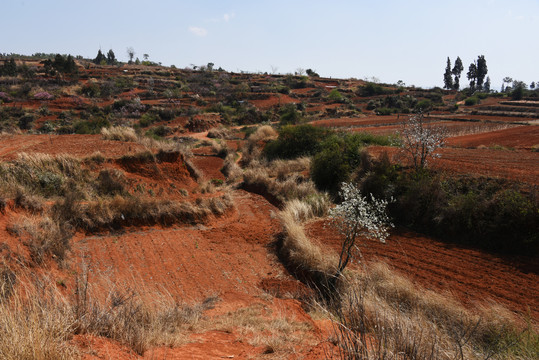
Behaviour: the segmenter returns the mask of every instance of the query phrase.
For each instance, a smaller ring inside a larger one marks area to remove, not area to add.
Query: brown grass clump
[[[130,225],[148,225],[161,224],[167,226],[174,224],[196,224],[204,221],[211,215],[221,215],[234,204],[228,194],[219,197],[198,200],[196,204],[151,198],[128,197],[116,196],[111,199],[101,199],[94,201],[82,203],[68,197],[57,202],[52,209],[56,219],[70,223],[74,227],[89,231],[93,231]]]
[[[138,136],[133,128],[121,126],[113,126],[108,128],[104,127],[101,130],[101,134],[103,139],[108,140],[114,140],[126,142],[135,142],[138,140]]]
[[[251,160],[248,166],[243,173],[243,180],[242,187],[247,190],[263,195],[269,202],[281,208],[288,200],[295,199],[301,199],[308,202],[318,203],[317,214],[324,214],[330,204],[329,198],[327,194],[321,193],[317,190],[313,182],[307,177],[310,170],[310,159],[305,157],[289,160],[282,160],[280,159],[269,162],[262,160]]]
[[[60,155],[54,156],[46,154],[35,153],[35,154],[20,153],[14,161],[0,164],[0,188],[4,193],[16,195],[16,193],[27,195],[33,194],[48,197],[61,195],[65,187],[68,183],[75,184],[80,187],[84,186],[88,181],[88,173],[84,171],[81,165],[81,161],[68,155]]]
[[[230,139],[234,136],[233,135],[232,131],[226,127],[221,125],[222,126],[215,127],[209,130],[207,136],[209,138],[226,139]]]
[[[327,283],[327,281],[336,271],[337,259],[334,254],[324,252],[320,247],[309,240],[304,231],[302,222],[316,215],[316,211],[309,204],[298,200],[294,200],[287,203],[284,209],[279,215],[283,229],[282,238],[279,248],[279,252],[284,259],[286,264],[294,270],[300,277],[316,286]]]
[[[221,171],[224,175],[226,177],[227,183],[234,183],[240,180],[243,175],[243,171],[236,161],[236,156],[233,154],[228,154],[225,159]]]
[[[93,291],[85,275],[78,279],[75,292],[69,296],[61,294],[53,280],[29,275],[22,283],[21,288],[0,302],[0,359],[40,359],[44,360],[81,358],[81,353],[69,342],[73,336],[88,334],[109,338],[128,346],[140,355],[152,346],[175,346],[186,342],[184,331],[201,320],[206,309],[212,308],[217,298],[209,298],[200,303],[189,305],[174,300],[169,296],[161,294],[152,294],[153,301],[144,303],[135,291],[121,290],[114,287],[103,301],[93,295]],[[3,281],[0,277],[0,289]]]
[[[65,259],[66,253],[70,247],[69,241],[72,234],[71,230],[66,223],[59,223],[46,216],[41,217],[23,217],[16,223],[9,227],[10,232],[21,237],[28,247],[32,259],[35,263],[40,264],[45,260],[47,256],[51,256],[60,263]]]
[[[261,141],[267,141],[276,139],[278,137],[278,133],[274,128],[269,125],[264,125],[259,127],[258,127],[256,131],[252,134],[249,136],[248,141],[253,143],[257,143]]]
[[[332,354],[331,358],[348,359],[366,359],[370,358],[399,359],[403,357],[414,359],[535,359],[539,353],[539,336],[531,327],[527,329],[519,329],[513,316],[506,310],[498,306],[488,305],[479,306],[473,311],[466,309],[449,295],[438,294],[415,286],[408,280],[390,270],[387,265],[378,263],[366,266],[362,273],[348,272],[347,286],[341,287],[341,302],[330,305],[334,323],[334,329],[337,340],[337,354]]]

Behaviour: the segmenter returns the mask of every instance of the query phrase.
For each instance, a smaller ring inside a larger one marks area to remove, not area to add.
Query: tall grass
[[[103,139],[108,140],[114,140],[128,142],[135,142],[138,140],[138,136],[133,128],[121,126],[113,126],[108,128],[104,126],[101,130],[101,134]]]
[[[186,329],[201,320],[204,310],[211,308],[217,298],[209,298],[202,302],[191,305],[186,305],[165,294],[153,294],[151,302],[143,301],[134,291],[122,290],[113,287],[103,300],[94,294],[94,290],[84,273],[77,281],[75,292],[67,295],[60,292],[51,278],[25,275],[20,287],[10,296],[0,303],[0,359],[36,359],[43,360],[80,358],[81,354],[70,342],[73,336],[88,334],[108,338],[128,346],[138,354],[143,355],[145,351],[154,346],[174,346],[184,343]]]
[[[361,273],[349,273],[347,287],[342,287],[340,295],[342,301],[328,308],[333,319],[337,348],[330,358],[349,359],[487,359],[535,359],[539,354],[539,335],[530,327],[523,329],[518,325],[513,315],[501,307],[494,305],[481,305],[472,310],[465,308],[448,294],[438,294],[415,286],[408,280],[390,270],[387,265],[378,263],[366,266]]]

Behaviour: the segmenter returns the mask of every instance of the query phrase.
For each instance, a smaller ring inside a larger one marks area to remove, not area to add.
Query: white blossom
[[[438,158],[442,155],[438,151],[445,143],[447,132],[444,127],[436,126],[425,126],[423,113],[419,113],[409,117],[410,118],[402,123],[400,135],[402,139],[401,148],[411,157],[415,170],[423,169],[427,164],[428,158]]]
[[[393,227],[386,212],[388,201],[381,199],[377,199],[370,193],[370,201],[362,195],[359,189],[350,183],[342,183],[339,194],[344,201],[330,210],[330,214],[331,222],[345,238],[342,246],[339,263],[338,272],[337,276],[342,272],[348,263],[351,257],[353,249],[357,249],[356,242],[356,238],[361,237],[368,238],[385,242],[389,235],[389,228]]]

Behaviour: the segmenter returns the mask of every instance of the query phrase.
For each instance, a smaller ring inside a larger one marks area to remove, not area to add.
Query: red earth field
[[[311,292],[290,274],[276,256],[275,245],[281,226],[277,215],[279,210],[260,195],[236,188],[225,190],[217,185],[226,178],[221,171],[224,163],[208,145],[192,149],[192,162],[204,176],[197,184],[181,158],[150,165],[125,163],[120,157],[147,150],[141,143],[104,140],[101,135],[10,134],[0,135],[0,160],[13,161],[19,153],[67,154],[81,159],[98,152],[107,160],[100,168],[122,169],[132,187],[139,185],[155,198],[188,201],[219,196],[228,190],[234,205],[221,216],[213,216],[196,225],[153,226],[133,226],[93,233],[77,232],[73,239],[67,266],[58,268],[51,260],[51,273],[62,282],[65,292],[74,292],[75,272],[86,272],[97,297],[106,297],[112,289],[131,290],[148,302],[161,297],[188,304],[198,304],[209,298],[216,300],[213,308],[204,311],[202,323],[189,329],[182,344],[173,348],[164,347],[152,348],[140,356],[124,345],[106,338],[88,335],[77,335],[70,342],[82,351],[85,359],[271,359],[322,359],[333,329],[327,320],[318,320],[302,302]],[[474,249],[443,243],[423,235],[396,229],[385,245],[367,240],[361,249],[365,262],[381,261],[424,288],[450,294],[469,307],[485,301],[499,303],[521,317],[530,316],[536,323],[539,318],[539,266],[536,258],[496,256]],[[441,111],[431,113],[432,125],[446,125],[450,134],[440,159],[432,160],[431,167],[452,173],[510,179],[533,186],[539,185],[539,132],[533,112],[538,106],[507,101],[499,98],[488,98],[480,105],[469,108],[461,106],[457,112]],[[281,105],[304,102],[307,113],[312,115],[311,124],[350,131],[366,131],[378,134],[395,134],[406,115],[379,116],[365,110],[365,103],[357,105],[362,110],[350,115],[346,105],[329,101],[324,97],[337,86],[352,99],[360,98],[352,89],[365,83],[330,79],[310,81],[308,87],[289,90],[289,94],[271,93],[246,101],[260,111],[277,110]],[[7,229],[20,217],[28,214],[9,199],[5,211],[0,214],[0,256],[11,264],[29,256],[24,242]],[[170,137],[189,137],[198,141],[207,139],[207,132],[190,133],[185,124],[194,119],[216,126],[223,120],[220,114],[199,112],[194,115],[182,115],[152,125],[165,125],[171,128]],[[183,109],[213,105],[215,94],[205,96],[189,89],[176,104],[165,98],[142,99],[142,104]],[[342,238],[320,219],[307,224],[306,230],[309,237],[337,251]],[[114,67],[95,67],[91,65],[82,84],[95,78],[126,75],[144,82],[142,72],[152,70],[145,67],[122,69]],[[91,102],[72,89],[47,104],[51,112],[69,110],[76,112]],[[91,100],[99,106],[110,105],[120,99],[135,99],[145,91],[139,86],[111,98]],[[393,161],[402,161],[398,147],[371,146],[367,150],[376,157],[387,151]],[[262,86],[272,82],[271,76],[236,74],[239,80]],[[35,99],[1,105],[37,110],[43,103]],[[289,328],[257,328],[259,323],[285,322]],[[214,180],[216,192],[203,192],[198,184]],[[235,151],[241,149],[243,141],[239,136],[226,143]],[[58,119],[55,114],[36,119],[37,124]],[[171,81],[154,74],[164,88]],[[499,115],[501,110],[515,112],[510,116]],[[323,96],[310,97],[319,90]],[[491,115],[472,111],[492,111]]]

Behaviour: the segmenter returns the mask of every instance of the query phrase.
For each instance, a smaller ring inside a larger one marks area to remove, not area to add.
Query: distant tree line
[[[112,49],[108,51],[106,57],[102,52],[100,48],[96,57],[93,61],[93,63],[100,65],[116,65],[118,62]]]
[[[469,85],[472,92],[478,90],[490,91],[490,78],[486,76],[488,71],[486,60],[483,54],[481,55],[469,65],[467,75],[469,81]],[[452,69],[450,58],[448,57],[443,79],[444,79],[444,88],[450,90],[459,90],[460,86],[460,80],[461,74],[464,69],[462,61],[459,56],[455,61],[454,67]]]

